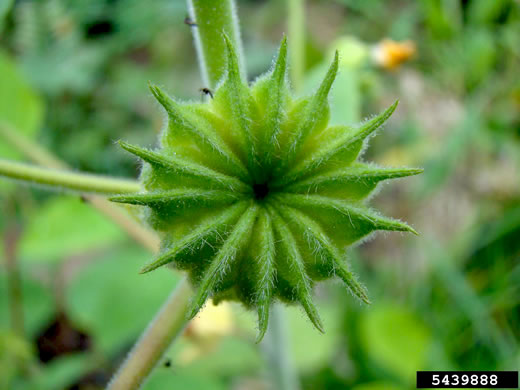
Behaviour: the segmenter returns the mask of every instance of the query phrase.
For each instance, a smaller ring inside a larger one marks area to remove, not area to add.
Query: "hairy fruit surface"
[[[299,302],[317,329],[324,329],[311,296],[312,285],[317,281],[334,277],[340,278],[352,294],[364,302],[369,302],[365,289],[350,271],[344,258],[345,248],[376,230],[415,231],[402,222],[384,217],[367,207],[364,201],[381,181],[421,173],[421,169],[385,168],[361,162],[358,158],[366,141],[394,112],[397,102],[379,115],[357,127],[343,126],[328,126],[329,112],[328,95],[338,70],[338,54],[317,90],[311,97],[297,98],[292,96],[287,81],[287,43],[283,39],[273,69],[250,86],[242,79],[236,53],[228,38],[227,43],[227,74],[214,92],[214,98],[202,103],[181,103],[171,98],[156,86],[151,86],[152,93],[167,112],[169,121],[161,136],[159,149],[151,150],[121,142],[121,146],[144,161],[141,177],[143,193],[117,196],[112,201],[144,206],[146,220],[162,237],[161,254],[142,270],[147,272],[167,264],[186,271],[197,291],[191,305],[190,318],[196,315],[209,296],[216,300],[237,300],[259,312],[259,340],[266,331],[272,301]]]

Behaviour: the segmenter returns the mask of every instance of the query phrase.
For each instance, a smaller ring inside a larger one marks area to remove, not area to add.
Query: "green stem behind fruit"
[[[144,227],[130,216],[126,211],[115,205],[99,195],[91,194],[87,194],[83,197],[94,207],[109,218],[126,232],[140,244],[154,252],[159,249],[159,239],[154,233]],[[0,139],[4,140],[11,146],[23,154],[33,162],[38,164],[47,168],[60,169],[68,169],[67,164],[59,159],[49,152],[26,137],[14,128],[4,123],[0,123]]]
[[[226,68],[227,47],[222,34],[225,34],[229,37],[238,55],[240,71],[243,79],[246,79],[245,65],[235,4],[234,0],[188,0],[188,6],[190,14],[192,29],[202,77],[205,87],[214,88],[225,74]]]
[[[21,180],[30,184],[36,184],[48,186],[52,189],[62,189],[88,193],[111,194],[133,193],[140,191],[140,186],[138,182],[134,181],[81,173],[43,168],[37,166],[0,159],[0,176],[4,176],[12,179]]]
[[[153,369],[164,353],[169,347],[174,339],[180,335],[186,325],[187,311],[190,298],[193,292],[189,282],[185,279],[183,279],[169,297],[163,305],[161,309],[131,351],[120,369],[109,384],[107,390],[131,390],[138,389]]]
[[[262,345],[269,367],[269,372],[272,378],[275,390],[297,390],[300,388],[296,371],[290,353],[289,336],[289,332],[285,309],[282,304],[276,303],[271,306],[270,322],[265,336],[265,340]]]

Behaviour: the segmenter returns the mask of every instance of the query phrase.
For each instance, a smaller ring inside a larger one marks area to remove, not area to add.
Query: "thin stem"
[[[110,219],[119,226],[131,237],[138,243],[149,250],[154,253],[158,252],[160,245],[160,238],[152,231],[147,229],[129,215],[123,208],[116,206],[107,200],[103,196],[90,194],[87,194],[82,197],[91,204],[95,208]]]
[[[118,179],[109,177],[49,169],[21,163],[13,162],[8,160],[0,159],[0,175],[3,176],[36,184],[47,185],[52,187],[77,191],[82,192],[91,192],[103,194],[111,194],[132,193],[140,191],[140,186],[138,182],[131,180]]]
[[[21,277],[16,254],[16,249],[20,234],[19,228],[13,223],[12,227],[8,228],[5,233],[4,248],[5,255],[8,286],[8,296],[11,324],[13,332],[17,335],[22,338],[24,337],[24,326],[23,303]]]
[[[34,162],[38,163],[38,164],[49,168],[62,169],[67,168],[67,165],[52,154],[26,137],[16,129],[1,121],[0,126],[0,137],[22,153],[28,158]]]
[[[269,365],[269,371],[272,377],[274,384],[276,390],[298,390],[300,387],[296,371],[290,355],[289,332],[286,316],[285,309],[281,304],[276,303],[271,306],[271,311],[268,329],[262,346]]]
[[[133,390],[139,388],[174,340],[182,331],[187,323],[187,311],[190,298],[192,294],[192,288],[187,280],[183,279],[164,304],[161,309],[130,353],[120,369],[110,383],[107,390]]]
[[[304,0],[288,0],[288,34],[290,49],[290,74],[293,88],[295,92],[300,92],[303,86],[303,82],[305,66],[305,23]]]
[[[113,204],[104,198],[100,196],[92,194],[85,194],[84,199],[101,212],[106,215],[112,220],[140,244],[154,252],[158,251],[159,247],[159,239],[154,233],[145,228],[139,223],[131,217],[120,207]],[[27,138],[10,126],[4,123],[0,123],[0,137],[22,153],[28,158],[34,162],[47,168],[62,169],[67,169],[68,167],[66,163],[60,160],[43,148]]]
[[[203,81],[208,88],[215,88],[226,72],[226,62],[227,51],[225,42],[223,36],[223,32],[229,37],[238,55],[241,74],[244,80],[246,79],[245,67],[238,20],[235,3],[234,0],[188,0],[188,7],[191,18],[195,24],[192,28],[195,44],[199,61],[199,65]]]

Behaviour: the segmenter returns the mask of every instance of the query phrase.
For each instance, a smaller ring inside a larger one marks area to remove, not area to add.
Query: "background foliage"
[[[297,309],[289,309],[292,351],[303,389],[315,388],[368,390],[413,388],[416,370],[478,370],[517,369],[520,365],[520,104],[520,3],[516,0],[368,0],[306,1],[306,54],[304,91],[313,89],[336,46],[342,53],[342,68],[333,92],[333,120],[354,123],[400,99],[399,109],[367,151],[367,159],[389,165],[423,166],[426,173],[385,187],[373,202],[386,213],[410,222],[422,235],[418,238],[395,233],[383,235],[352,250],[349,258],[371,292],[372,306],[363,309],[336,283],[320,285],[316,294],[327,332],[321,336]],[[79,170],[134,178],[139,171],[134,159],[115,145],[117,139],[152,147],[165,119],[146,88],[150,79],[175,96],[201,100],[201,86],[190,29],[183,21],[187,13],[184,0],[81,0],[11,1],[0,1],[0,119],[41,144]],[[143,276],[136,273],[150,257],[109,221],[74,196],[47,192],[4,181],[0,183],[0,228],[3,232],[0,274],[0,389],[100,389],[179,278],[165,269]],[[209,318],[210,330],[188,333],[172,350],[144,388],[251,389],[269,388],[269,373],[259,346],[254,344],[254,323],[251,314],[233,306],[230,326],[211,331],[221,319]],[[288,18],[285,1],[238,1],[249,75],[253,78],[268,68]],[[416,53],[412,60],[392,70],[376,66],[370,54],[384,38],[415,41]],[[22,280],[23,333],[10,322],[6,265],[14,259]],[[0,139],[1,158],[23,158]]]

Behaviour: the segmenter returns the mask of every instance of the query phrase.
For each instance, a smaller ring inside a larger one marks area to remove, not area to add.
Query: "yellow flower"
[[[399,42],[394,41],[390,39],[384,39],[373,47],[372,54],[372,58],[377,65],[388,70],[394,69],[410,59],[416,52],[416,47],[414,42],[410,40]]]
[[[200,357],[208,354],[216,349],[222,337],[233,333],[233,321],[231,307],[230,303],[224,302],[217,306],[210,300],[204,308],[189,324],[185,332],[185,336],[191,343],[182,350],[178,359],[180,364],[188,364]]]

